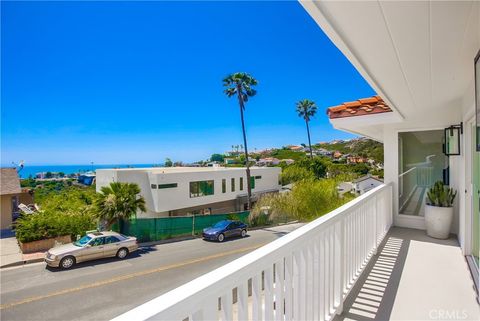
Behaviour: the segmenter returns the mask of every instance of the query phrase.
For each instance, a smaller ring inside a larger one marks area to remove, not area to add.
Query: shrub
[[[309,221],[321,216],[329,212],[351,200],[351,196],[348,195],[340,199],[336,188],[338,181],[334,179],[321,179],[319,180],[305,180],[297,182],[292,188],[291,192],[280,194],[272,194],[266,195],[260,199],[252,210],[252,218],[258,216],[262,213],[265,206],[269,206],[269,219],[274,220],[286,216],[304,221]]]
[[[74,238],[78,235],[84,235],[86,230],[91,230],[96,228],[96,220],[91,213],[92,204],[95,197],[95,191],[94,187],[64,186],[62,182],[62,190],[57,190],[57,185],[46,185],[48,188],[35,189],[35,198],[40,204],[41,212],[27,215],[22,215],[14,224],[17,239],[22,242],[28,242],[65,235],[69,235]],[[40,193],[42,197],[38,198]]]
[[[269,220],[269,216],[262,213],[257,214],[259,215],[253,215],[249,216],[249,226],[252,227],[257,227],[270,225],[272,223],[270,219]]]
[[[309,180],[314,178],[314,176],[313,172],[308,169],[307,168],[295,165],[291,165],[286,167],[282,170],[281,177],[281,181],[282,185],[286,185],[292,183],[303,180]]]
[[[234,213],[229,213],[228,215],[227,213],[226,219],[229,220],[237,221],[241,221],[241,220],[240,216]]]
[[[84,235],[87,230],[93,230],[96,226],[96,221],[92,215],[88,213],[70,215],[52,211],[45,211],[33,214],[23,215],[15,222],[15,230],[17,239],[23,243],[65,235],[69,235],[74,238],[78,235]]]

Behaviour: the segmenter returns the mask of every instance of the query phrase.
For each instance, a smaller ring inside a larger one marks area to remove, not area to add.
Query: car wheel
[[[123,259],[127,256],[129,252],[128,249],[124,248],[122,248],[118,250],[116,255],[118,259]]]
[[[243,229],[241,232],[241,236],[242,238],[246,237],[247,232],[246,229]]]
[[[63,269],[68,269],[72,267],[75,263],[75,258],[72,256],[69,256],[62,258],[60,262],[60,267]]]
[[[225,238],[224,234],[222,233],[223,234],[219,234],[217,238],[217,239],[219,242],[223,242]]]

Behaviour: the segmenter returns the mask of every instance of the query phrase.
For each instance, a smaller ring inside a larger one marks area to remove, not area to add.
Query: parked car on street
[[[116,256],[120,259],[124,259],[130,253],[138,249],[137,238],[126,236],[115,232],[107,231],[105,232],[97,232],[89,233],[80,239],[72,243],[66,244],[52,248],[45,253],[45,261],[49,266],[56,267],[60,267],[67,270],[77,263],[97,259]]]
[[[209,240],[215,240],[221,242],[225,241],[225,238],[237,236],[245,237],[247,234],[247,225],[240,221],[227,220],[223,220],[218,222],[213,226],[203,230],[203,238]]]

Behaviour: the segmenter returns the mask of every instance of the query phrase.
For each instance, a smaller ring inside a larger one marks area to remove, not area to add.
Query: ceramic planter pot
[[[441,239],[445,239],[449,238],[450,230],[453,218],[453,207],[438,207],[434,206],[426,205],[425,210],[425,220],[427,235],[434,238]]]

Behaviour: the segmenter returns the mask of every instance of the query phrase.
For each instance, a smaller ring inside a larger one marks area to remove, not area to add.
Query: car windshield
[[[86,235],[85,236],[73,243],[75,245],[81,247],[85,246],[92,238],[90,236]]]
[[[214,228],[225,228],[231,223],[228,221],[219,221],[221,222],[217,222],[213,227]]]

